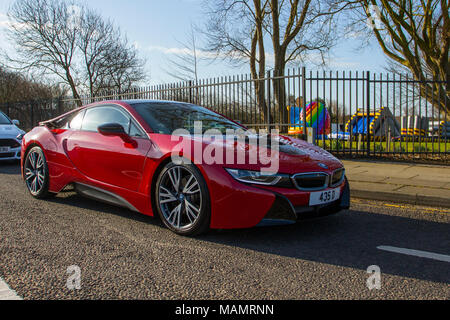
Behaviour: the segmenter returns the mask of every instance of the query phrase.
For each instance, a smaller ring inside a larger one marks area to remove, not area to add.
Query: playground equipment
[[[324,103],[322,102],[312,102],[306,106],[306,126],[314,128],[315,134],[318,135],[326,135],[330,134],[331,130],[331,118],[329,113]],[[293,107],[288,107],[289,112],[290,116],[290,124],[292,125],[289,129],[289,134],[303,134],[303,109],[297,106]]]
[[[442,122],[434,121],[430,121],[429,125],[430,127],[430,133],[432,137],[440,137],[444,139],[450,139],[450,121],[440,121]]]
[[[401,119],[402,124],[401,131],[401,135],[404,137],[414,137],[412,136],[421,137],[427,137],[428,135],[429,129],[428,127],[429,123],[428,118],[416,116],[402,116]]]
[[[389,109],[389,108],[382,107],[379,111],[376,111],[367,115],[367,113],[360,109],[357,109],[356,113],[353,115],[346,125],[345,131],[350,132],[354,136],[361,135],[365,135],[369,132],[372,137],[386,138],[389,133],[391,137],[400,136],[400,126],[398,122],[394,117]]]

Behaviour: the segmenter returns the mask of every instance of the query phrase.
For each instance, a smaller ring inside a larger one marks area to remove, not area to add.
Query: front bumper
[[[12,148],[7,152],[1,152],[0,155],[0,161],[4,161],[19,160],[21,159],[21,147],[16,147],[18,148]]]
[[[296,221],[311,214],[307,210],[313,210],[316,216],[325,212],[337,212],[348,207],[350,195],[343,192],[347,182],[341,183],[341,196],[339,203],[330,203],[327,208],[320,207],[304,208],[310,204],[310,192],[302,191],[295,188],[287,188],[259,185],[257,186],[243,183],[236,180],[221,167],[217,166],[201,166],[200,169],[207,183],[211,201],[211,216],[210,229],[239,229],[250,228],[260,225],[266,221],[273,219],[292,221]],[[269,221],[268,224],[273,224],[273,221]],[[347,200],[348,204],[344,204]]]
[[[336,201],[325,205],[315,206],[294,206],[290,200],[285,196],[279,193],[276,194],[276,198],[273,205],[259,225],[266,225],[270,221],[278,221],[295,222],[300,220],[321,217],[335,214],[343,210],[349,209],[350,205],[350,187],[346,178],[341,197]]]

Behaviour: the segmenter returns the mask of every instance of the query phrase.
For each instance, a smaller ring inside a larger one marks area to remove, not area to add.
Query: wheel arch
[[[150,187],[150,196],[151,208],[153,213],[153,217],[154,217],[159,219],[159,215],[157,213],[156,200],[156,195],[155,191],[156,187],[156,183],[160,174],[166,165],[171,162],[172,158],[169,156],[163,160],[161,161],[155,170],[152,176]]]

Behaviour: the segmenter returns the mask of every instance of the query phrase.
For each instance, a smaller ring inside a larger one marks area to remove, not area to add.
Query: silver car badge
[[[318,163],[318,166],[326,170],[330,169],[329,168],[328,166],[322,163]]]

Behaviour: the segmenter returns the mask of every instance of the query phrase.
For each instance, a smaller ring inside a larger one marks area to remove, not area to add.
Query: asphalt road
[[[198,238],[186,238],[178,236],[163,228],[157,220],[125,210],[82,198],[70,190],[49,201],[34,200],[27,192],[16,165],[0,164],[0,277],[24,299],[450,299],[450,262],[436,260],[380,250],[378,246],[389,246],[419,250],[439,254],[444,258],[450,256],[450,212],[432,208],[395,206],[379,202],[353,201],[351,210],[331,217],[301,222],[295,225],[228,231],[214,231]],[[81,273],[81,290],[70,291],[66,286],[68,277],[67,268],[74,265],[79,266]],[[366,270],[372,265],[380,266],[381,273],[381,290],[369,290],[366,284],[369,275]]]

